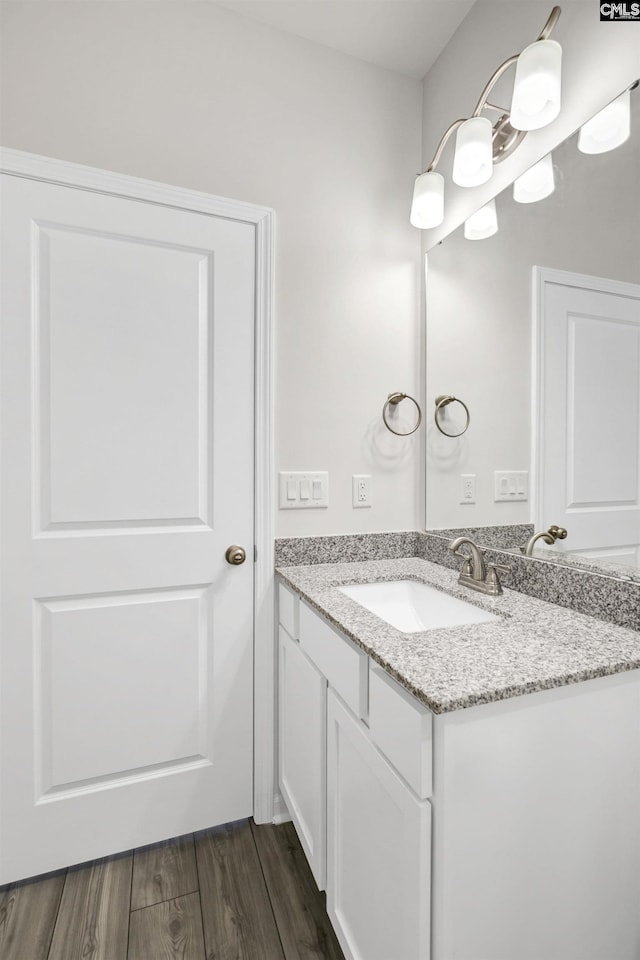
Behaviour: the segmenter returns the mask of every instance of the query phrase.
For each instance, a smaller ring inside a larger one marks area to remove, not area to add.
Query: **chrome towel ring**
[[[389,431],[398,436],[408,436],[416,432],[420,425],[422,420],[422,411],[417,401],[411,396],[401,392],[392,392],[388,397],[383,407],[382,414],[383,420],[385,425]],[[410,400],[415,406],[417,413],[417,421],[413,429],[405,432],[399,431],[393,428],[389,423],[387,417],[387,408],[391,405],[395,407],[405,399]]]
[[[458,437],[465,433],[469,426],[470,422],[470,414],[467,405],[460,399],[450,395],[439,395],[435,401],[435,410],[434,417],[437,428],[444,435],[450,437]],[[442,427],[439,421],[439,414],[446,406],[455,402],[459,403],[464,409],[466,416],[466,421],[464,426],[460,432],[456,433],[450,433]]]

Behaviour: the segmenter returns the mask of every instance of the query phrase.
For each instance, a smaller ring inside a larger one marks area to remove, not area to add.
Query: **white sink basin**
[[[337,589],[400,631],[410,633],[439,628],[501,620],[496,615],[421,582],[404,580],[342,586]]]

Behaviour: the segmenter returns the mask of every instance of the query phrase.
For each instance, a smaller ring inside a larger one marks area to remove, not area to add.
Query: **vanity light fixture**
[[[513,199],[520,203],[532,203],[543,199],[553,193],[555,186],[552,155],[548,154],[526,171],[514,181],[513,192]]]
[[[458,127],[456,137],[452,176],[453,181],[460,186],[469,187],[479,185],[489,180],[492,175],[493,167],[492,125],[488,117],[474,116],[466,121]]]
[[[470,240],[476,240],[485,239],[495,234],[498,229],[497,216],[495,200],[492,199],[468,218],[464,224],[464,238]]]
[[[598,154],[607,152],[614,149],[622,144],[630,137],[630,99],[631,87],[606,106],[581,127],[578,138],[578,149],[585,154]]]
[[[456,144],[453,165],[452,180],[461,187],[472,187],[488,181],[493,173],[493,165],[510,155],[520,144],[528,131],[545,126],[557,117],[560,109],[561,69],[561,47],[557,42],[548,39],[562,11],[559,6],[554,6],[538,38],[520,53],[510,57],[497,68],[485,86],[471,117],[454,121],[442,136],[430,165],[415,181],[410,221],[413,226],[424,230],[438,226],[444,220],[444,178],[435,170],[444,149],[452,134],[456,132]],[[517,66],[510,110],[488,102],[491,92],[498,81],[513,64]],[[498,118],[494,124],[481,114],[486,110],[498,113]]]

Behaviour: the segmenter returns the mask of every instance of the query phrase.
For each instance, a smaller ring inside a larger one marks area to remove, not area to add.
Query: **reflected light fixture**
[[[560,6],[554,6],[538,38],[520,53],[510,57],[497,68],[485,86],[471,117],[454,121],[442,136],[430,165],[415,181],[410,221],[416,228],[427,229],[438,226],[444,220],[444,178],[435,170],[444,149],[452,134],[456,133],[452,178],[458,186],[471,187],[487,182],[492,175],[493,165],[510,155],[520,144],[528,131],[545,126],[558,116],[560,108],[561,68],[561,46],[549,38],[561,13]],[[489,97],[495,85],[513,64],[517,67],[510,110],[490,103]],[[483,111],[493,111],[499,115],[494,124],[482,115]]]
[[[630,98],[631,88],[629,88],[583,125],[580,130],[578,138],[578,149],[585,154],[595,154],[604,153],[614,149],[622,144],[630,137]]]
[[[548,154],[527,170],[518,178],[514,181],[513,192],[513,199],[520,203],[532,203],[543,199],[553,193],[555,186],[552,155]]]
[[[495,200],[492,199],[468,218],[465,222],[464,227],[464,238],[470,240],[476,240],[485,239],[495,234],[498,229],[497,216]]]

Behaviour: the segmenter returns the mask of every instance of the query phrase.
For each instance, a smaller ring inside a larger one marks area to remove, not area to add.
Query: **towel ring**
[[[437,428],[444,435],[450,437],[458,437],[465,433],[469,426],[470,422],[470,414],[467,405],[460,399],[450,395],[439,395],[435,401],[435,410],[434,417]],[[454,402],[459,403],[464,409],[466,416],[466,422],[462,430],[457,433],[449,433],[440,425],[439,418],[439,413],[444,407]]]
[[[411,396],[401,392],[394,392],[389,395],[383,407],[382,414],[383,420],[385,425],[389,431],[398,436],[408,436],[416,432],[420,425],[422,420],[422,411],[417,401]],[[396,406],[404,399],[410,400],[414,404],[417,411],[417,421],[413,429],[405,432],[398,431],[391,426],[387,419],[387,408],[389,405]]]

